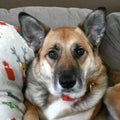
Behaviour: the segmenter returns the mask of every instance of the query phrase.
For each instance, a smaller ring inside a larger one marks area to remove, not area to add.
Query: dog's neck
[[[67,103],[67,102],[70,103],[70,102],[73,103],[77,100],[74,98],[69,97],[71,96],[65,95],[60,96],[62,97],[57,97],[50,94],[48,96],[47,106],[60,99],[62,100],[60,101],[63,101]]]
[[[67,111],[71,110],[71,106],[74,104],[75,100],[74,99],[69,97],[69,96],[62,95],[61,97],[56,97],[50,94],[49,94],[48,98],[47,105],[44,109],[44,111],[43,109],[44,113],[48,120],[53,120],[57,118],[57,119],[62,117],[65,116]]]
[[[49,103],[46,109],[44,109],[44,113],[47,118],[47,120],[73,120],[74,117],[75,119],[76,120],[83,120],[84,117],[86,119],[84,120],[88,120],[92,115],[94,110],[94,108],[93,108],[89,110],[84,112],[79,112],[81,113],[77,112],[73,112],[72,109],[73,106],[75,102],[76,104],[76,100],[72,100],[74,99],[67,97],[69,96],[63,96],[59,98],[56,99],[55,97],[51,96],[49,97],[52,97],[48,99],[52,101],[49,101]],[[80,119],[81,118],[83,119]]]

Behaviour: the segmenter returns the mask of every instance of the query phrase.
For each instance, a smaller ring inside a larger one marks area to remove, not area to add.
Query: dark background
[[[99,6],[106,6],[106,7],[108,10],[108,12],[120,12],[120,0],[0,0],[0,8],[6,8],[8,9],[17,7],[30,6],[50,6],[65,7],[72,7],[85,8],[94,9],[98,7]]]

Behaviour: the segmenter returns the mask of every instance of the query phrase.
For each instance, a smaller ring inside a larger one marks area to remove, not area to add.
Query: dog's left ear
[[[106,8],[102,7],[99,7],[99,8],[89,14],[85,21],[84,20],[83,27],[82,25],[84,31],[88,38],[91,43],[92,43],[93,47],[98,48],[102,37],[103,37],[105,31],[106,25],[106,18],[105,20],[106,16]]]
[[[22,33],[22,34],[26,41],[29,47],[32,48],[35,53],[39,52],[38,51],[41,47],[45,37],[49,30],[49,28],[41,22],[37,20],[37,19],[30,15],[24,12],[21,12],[19,15],[19,20]]]

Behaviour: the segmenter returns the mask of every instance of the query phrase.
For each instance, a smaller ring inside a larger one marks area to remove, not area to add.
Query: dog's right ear
[[[41,48],[43,42],[46,35],[49,30],[49,28],[47,27],[42,23],[32,16],[24,12],[21,12],[19,15],[19,20],[21,29],[23,36],[25,39],[29,47],[32,48],[35,53]]]

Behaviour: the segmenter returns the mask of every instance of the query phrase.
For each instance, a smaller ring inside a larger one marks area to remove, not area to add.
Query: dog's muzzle
[[[55,74],[57,75],[54,75],[58,77],[57,78],[58,82],[57,80],[58,83],[61,87],[64,92],[71,92],[69,91],[73,90],[74,86],[75,86],[78,79],[78,74],[77,69],[74,68],[70,69],[63,69],[61,68],[60,70],[59,68]]]

